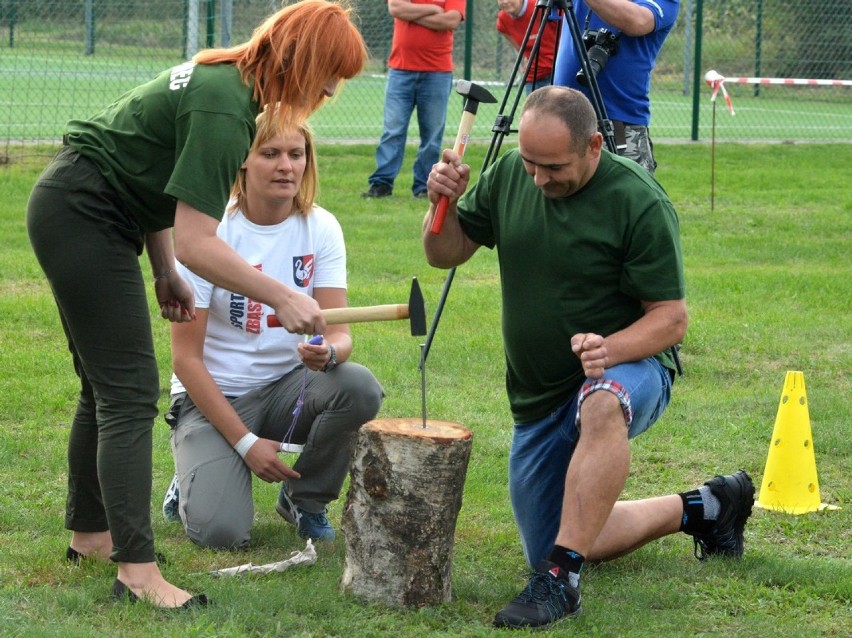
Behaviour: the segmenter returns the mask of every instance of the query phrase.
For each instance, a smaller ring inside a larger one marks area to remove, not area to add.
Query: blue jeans
[[[577,407],[581,392],[539,421],[515,424],[509,462],[510,497],[526,560],[532,568],[547,556],[553,547],[559,528],[567,469],[578,440]],[[633,438],[648,429],[662,414],[669,402],[672,382],[672,378],[668,370],[652,357],[638,362],[622,364],[606,370],[604,379],[618,382],[625,392],[621,407],[632,412],[632,419],[628,427],[628,438]]]
[[[524,92],[527,97],[532,91],[533,91],[546,86],[550,86],[552,83],[552,79],[550,75],[543,78],[540,78],[534,81],[526,81],[524,84]]]
[[[392,188],[403,163],[409,123],[412,113],[416,107],[420,141],[413,168],[413,181],[412,192],[416,194],[426,190],[426,181],[434,163],[439,161],[446,119],[448,99],[452,88],[452,72],[418,72],[389,69],[384,108],[383,132],[376,150],[376,170],[369,178],[370,185],[382,184]]]

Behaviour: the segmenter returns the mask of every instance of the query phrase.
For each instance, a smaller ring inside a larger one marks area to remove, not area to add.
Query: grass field
[[[852,261],[852,190],[848,180],[851,145],[724,145],[716,150],[715,210],[710,210],[708,146],[658,144],[659,177],[680,212],[691,322],[681,355],[687,372],[675,385],[673,402],[660,422],[632,444],[633,461],[624,496],[636,498],[674,492],[700,484],[715,474],[745,468],[760,487],[786,371],[804,372],[821,501],[843,508],[798,516],[756,509],[746,530],[746,555],[742,561],[696,561],[690,537],[678,533],[614,562],[587,567],[583,580],[584,615],[540,635],[670,637],[848,637],[852,619],[852,445],[849,438],[852,355]],[[525,568],[508,500],[506,470],[511,424],[505,397],[499,322],[499,289],[495,255],[483,250],[458,271],[427,363],[428,416],[467,425],[475,435],[455,540],[452,602],[434,608],[395,610],[365,604],[338,591],[345,551],[343,540],[320,548],[317,565],[269,576],[217,579],[204,572],[250,561],[257,564],[283,559],[304,545],[273,511],[277,487],[256,482],[257,521],[251,549],[237,553],[199,550],[159,515],[160,499],[173,473],[166,425],[155,423],[153,518],[158,549],[168,555],[167,578],[215,600],[213,607],[185,614],[167,614],[143,605],[114,604],[107,599],[115,568],[105,565],[67,566],[63,558],[70,534],[63,529],[66,471],[65,450],[77,387],[49,291],[31,252],[24,227],[24,204],[45,159],[38,157],[0,167],[0,383],[0,635],[33,637],[268,636],[498,636],[489,621],[525,583]],[[410,198],[410,156],[391,199],[361,200],[372,165],[372,145],[324,145],[321,149],[322,204],[339,217],[347,239],[351,305],[392,303],[406,295],[410,276],[419,276],[431,319],[446,273],[426,266],[418,237],[424,202]],[[355,359],[373,369],[388,393],[380,417],[417,417],[420,409],[419,342],[400,323],[354,325]],[[165,408],[170,369],[166,322],[154,320]],[[474,145],[466,155],[474,169],[481,164],[485,148]],[[345,493],[329,514],[338,527]]]

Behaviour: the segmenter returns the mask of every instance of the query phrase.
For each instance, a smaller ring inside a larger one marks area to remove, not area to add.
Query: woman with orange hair
[[[33,248],[52,289],[81,387],[68,443],[69,473],[65,525],[73,534],[65,557],[78,563],[82,558],[113,560],[119,568],[111,593],[115,598],[146,601],[164,608],[184,608],[208,602],[204,594],[195,596],[165,580],[156,564],[150,517],[153,421],[157,414],[160,389],[146,289],[138,257],[146,248],[161,316],[175,322],[192,321],[195,313],[193,291],[175,268],[175,259],[211,283],[270,306],[286,329],[295,334],[322,334],[327,328],[317,301],[290,288],[249,265],[216,234],[233,182],[251,147],[258,113],[267,105],[276,105],[281,124],[298,124],[334,94],[341,82],[358,75],[366,60],[366,48],[347,8],[325,0],[304,0],[284,8],[268,18],[245,44],[226,49],[209,50],[132,90],[92,118],[69,122],[62,148],[35,185],[28,204],[27,227]]]

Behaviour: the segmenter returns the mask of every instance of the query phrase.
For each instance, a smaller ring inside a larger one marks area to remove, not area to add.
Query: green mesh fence
[[[661,54],[652,80],[652,133],[655,140],[737,140],[852,141],[852,102],[849,85],[852,75],[852,1],[828,0],[819,3],[778,0],[682,0],[679,19]],[[268,0],[0,0],[0,144],[8,157],[40,143],[55,143],[62,135],[66,121],[94,113],[129,88],[182,61],[201,48],[239,43],[249,37],[253,29],[282,3]],[[313,116],[312,121],[321,142],[377,142],[381,129],[386,62],[392,33],[392,21],[382,0],[352,0],[358,22],[373,57],[365,73],[347,84],[338,99]],[[516,55],[495,29],[497,0],[469,0],[467,20],[456,32],[456,76],[469,78],[490,88],[502,100]],[[730,79],[724,84],[737,114],[731,117],[721,99],[714,104],[703,76],[711,69]],[[482,105],[472,134],[475,140],[489,141],[499,107]],[[841,86],[740,83],[739,78],[840,80]],[[448,144],[453,140],[461,99],[452,97],[447,129]]]

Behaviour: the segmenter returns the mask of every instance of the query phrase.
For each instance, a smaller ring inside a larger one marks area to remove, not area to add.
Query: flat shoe
[[[66,551],[66,560],[77,565],[81,563],[80,562],[88,557],[86,555],[81,553],[69,546]],[[155,562],[159,565],[167,565],[169,562],[167,558],[160,552],[155,552]]]
[[[140,598],[128,587],[121,580],[115,579],[109,596],[115,600],[121,600],[125,599],[134,604],[140,601]],[[199,594],[192,597],[180,606],[174,607],[163,607],[156,605],[155,606],[162,609],[182,609],[186,610],[198,607],[208,606],[209,600],[205,594]]]

